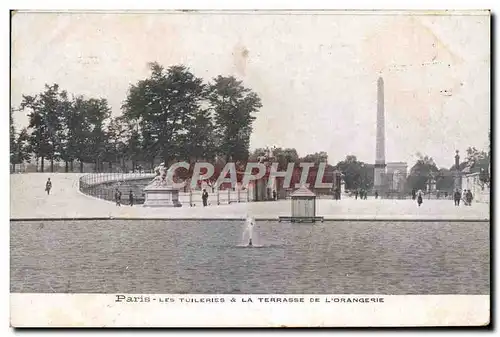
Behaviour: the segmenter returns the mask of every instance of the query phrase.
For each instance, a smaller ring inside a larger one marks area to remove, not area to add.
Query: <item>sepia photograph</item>
[[[10,132],[10,322],[13,327],[167,327],[222,326],[226,327],[333,326],[484,326],[490,323],[491,232],[490,227],[491,135],[491,12],[487,10],[409,11],[159,11],[12,11],[11,15]]]

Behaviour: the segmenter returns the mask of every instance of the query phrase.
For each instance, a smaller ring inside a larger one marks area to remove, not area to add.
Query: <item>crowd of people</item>
[[[473,199],[473,195],[471,191],[472,190],[464,189],[462,193],[457,189],[454,194],[454,200],[455,206],[459,206],[460,205],[460,201],[463,201],[463,204],[466,206],[471,206],[472,201]]]
[[[473,195],[471,190],[469,189],[464,189],[461,194],[461,192],[457,189],[453,194],[454,205],[456,206],[460,206],[460,202],[462,201],[463,205],[467,206],[471,206],[472,205]],[[420,206],[423,202],[423,194],[424,194],[421,190],[415,191],[417,190],[412,190],[412,199],[417,201],[418,206]],[[447,197],[447,193],[446,192],[445,197]],[[439,193],[437,193],[437,196],[439,196]]]
[[[360,199],[365,200],[367,199],[368,193],[365,189],[356,189],[354,192],[355,199],[358,199],[358,195]],[[378,195],[377,196],[378,198]]]
[[[117,188],[116,187],[114,196],[115,198],[115,202],[116,206],[121,206],[122,204],[122,192]],[[134,204],[134,195],[132,190],[130,190],[129,193],[129,199],[128,197],[129,202],[129,206],[133,206]]]

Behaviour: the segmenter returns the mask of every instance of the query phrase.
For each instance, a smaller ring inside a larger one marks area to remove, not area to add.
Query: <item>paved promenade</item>
[[[196,207],[184,206],[180,208],[147,208],[140,206],[126,206],[116,207],[114,203],[94,198],[80,193],[78,189],[78,182],[79,174],[51,173],[10,174],[10,202],[11,218],[58,218],[101,217],[146,218],[243,218],[249,215],[259,218],[273,219],[279,216],[289,216],[291,206],[289,200],[270,202],[239,203],[205,207],[200,207],[201,201],[196,202]],[[385,219],[394,220],[425,220],[429,219],[440,220],[482,220],[489,219],[489,204],[475,203],[470,207],[462,206],[456,208],[451,200],[425,200],[420,209],[413,200],[376,200],[372,198],[367,200],[344,199],[339,201],[322,199],[317,201],[317,215],[322,216],[326,219],[379,220]],[[47,196],[44,190],[46,180],[50,177],[53,183],[51,194]]]

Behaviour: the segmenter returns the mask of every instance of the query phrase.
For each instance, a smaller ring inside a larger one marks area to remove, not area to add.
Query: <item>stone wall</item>
[[[144,189],[152,180],[153,175],[121,174],[105,174],[101,174],[82,176],[80,182],[80,191],[85,194],[98,198],[114,202],[114,197],[116,189],[122,192],[122,204],[125,205],[129,204],[129,193],[132,189],[135,204],[143,204],[145,198]],[[254,201],[254,189],[252,185],[247,189],[242,189],[240,185],[235,189],[229,188],[217,191],[213,191],[211,187],[203,185],[198,189],[189,192],[189,181],[187,186],[179,191],[179,200],[182,204],[197,206],[202,204],[201,195],[203,188],[206,188],[209,194],[208,204],[212,205]]]

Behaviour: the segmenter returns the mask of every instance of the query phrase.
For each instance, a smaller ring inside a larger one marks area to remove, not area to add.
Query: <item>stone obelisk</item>
[[[379,195],[384,189],[384,177],[386,164],[385,163],[385,128],[384,105],[384,83],[383,79],[379,76],[377,83],[377,121],[376,144],[376,156],[374,170],[374,190],[378,191]]]

